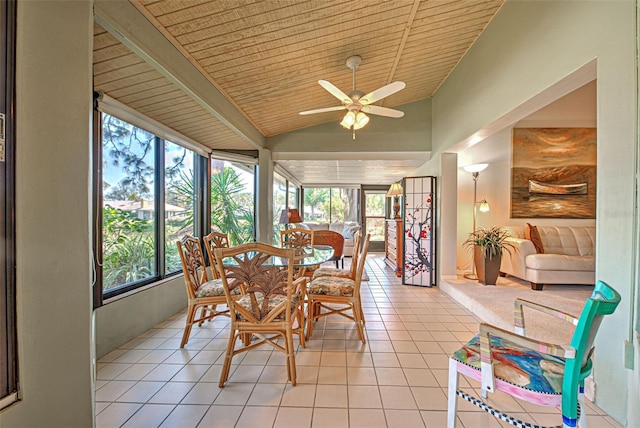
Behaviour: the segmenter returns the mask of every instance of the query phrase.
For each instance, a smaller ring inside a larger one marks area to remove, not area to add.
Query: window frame
[[[96,94],[96,104],[94,110],[94,165],[93,196],[94,226],[93,248],[95,261],[94,294],[94,309],[128,294],[140,290],[164,280],[183,274],[181,269],[170,272],[165,272],[166,261],[165,252],[165,144],[167,142],[181,146],[190,151],[194,157],[193,165],[194,171],[194,235],[203,236],[210,226],[210,222],[207,218],[209,212],[210,188],[210,165],[209,156],[203,156],[200,151],[195,151],[192,147],[173,141],[166,140],[136,123],[131,122],[112,112],[99,111],[99,105],[100,94]],[[131,282],[105,292],[103,281],[103,230],[102,226],[104,197],[103,184],[104,164],[103,141],[103,113],[114,117],[128,124],[144,130],[154,135],[154,218],[154,247],[155,269],[154,274],[146,278]]]
[[[4,156],[0,170],[3,177],[2,190],[3,195],[0,205],[0,219],[4,244],[2,249],[3,257],[3,264],[0,275],[2,286],[0,293],[0,313],[4,315],[0,320],[0,410],[11,405],[20,400],[20,395],[17,346],[16,258],[16,229],[15,200],[16,194],[15,183],[15,94],[16,16],[16,0],[1,0],[0,5],[0,21],[3,29],[0,37],[3,53],[1,62],[4,81],[0,111],[4,112],[3,129]]]

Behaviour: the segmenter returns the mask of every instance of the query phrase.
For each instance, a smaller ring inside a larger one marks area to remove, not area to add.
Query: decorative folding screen
[[[403,221],[404,231],[404,249],[402,278],[403,284],[425,286],[435,286],[435,231],[434,222],[436,181],[435,177],[426,176],[424,177],[410,177],[404,178],[403,188],[404,192],[404,216]]]

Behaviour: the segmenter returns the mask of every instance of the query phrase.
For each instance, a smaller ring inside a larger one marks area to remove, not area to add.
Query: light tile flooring
[[[407,427],[441,428],[446,426],[448,356],[477,331],[478,319],[438,289],[402,285],[384,263],[382,254],[369,254],[367,265],[370,281],[363,284],[362,291],[368,341],[362,346],[351,322],[341,317],[327,317],[318,321],[306,348],[299,347],[296,356],[298,386],[288,384],[283,354],[265,346],[235,357],[228,383],[221,389],[218,384],[228,333],[228,319],[221,317],[200,327],[195,327],[184,350],[179,348],[185,313],[176,314],[120,348],[101,358],[98,364],[96,399],[96,427],[331,427]],[[556,425],[560,423],[560,411],[518,402],[497,392],[489,402],[515,416],[539,424]],[[466,428],[509,426],[460,399],[458,426]],[[621,426],[591,403],[587,403],[588,424],[592,428]],[[470,384],[461,378],[462,388],[470,392]]]

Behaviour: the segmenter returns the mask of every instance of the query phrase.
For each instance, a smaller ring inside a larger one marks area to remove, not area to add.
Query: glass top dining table
[[[319,265],[329,260],[333,255],[333,249],[331,246],[321,245],[316,245],[312,246],[307,246],[298,248],[294,257],[294,267],[305,267]],[[270,260],[264,263],[274,266],[287,266],[288,262],[286,258],[277,257],[273,256]],[[222,262],[225,265],[234,265],[238,263],[231,257],[225,257]],[[253,257],[250,251],[249,257]]]

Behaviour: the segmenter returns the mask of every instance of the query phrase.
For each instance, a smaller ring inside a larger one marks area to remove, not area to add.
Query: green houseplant
[[[504,250],[511,254],[511,249],[516,248],[508,240],[510,234],[504,229],[497,226],[489,228],[479,228],[470,234],[468,239],[463,243],[463,247],[474,254],[474,262],[478,277],[479,282],[488,285],[495,285],[500,271],[501,258]]]

